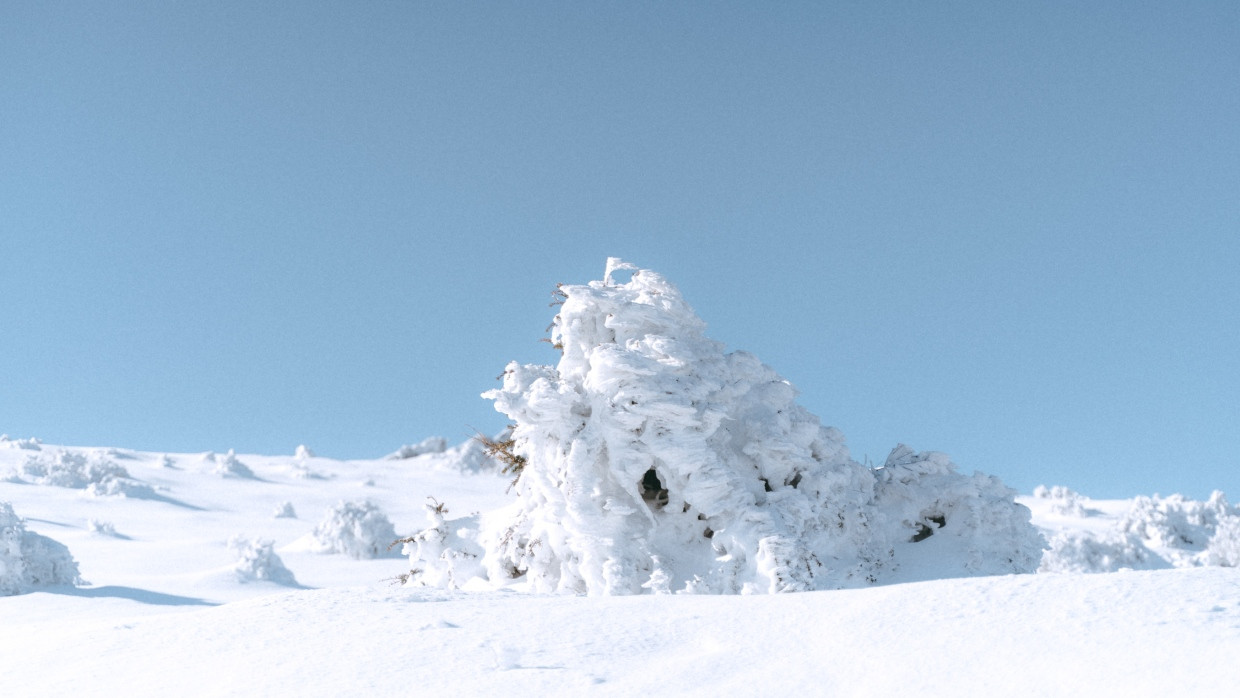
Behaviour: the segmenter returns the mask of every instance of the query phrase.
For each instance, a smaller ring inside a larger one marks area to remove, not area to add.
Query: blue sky
[[[856,457],[880,463],[896,442],[951,454],[964,470],[993,472],[1018,489],[1062,483],[1097,497],[1180,491],[1198,497],[1220,487],[1240,500],[1240,127],[1240,6],[1233,3],[757,3],[8,3],[0,13],[0,318],[0,432],[57,443],[178,451],[291,452],[299,442],[332,457],[373,457],[433,434],[460,440],[504,423],[480,397],[510,359],[551,364],[557,355],[542,342],[554,283],[595,280],[611,255],[660,271],[677,283],[720,341],[756,354],[796,384],[808,409],[845,432]]]

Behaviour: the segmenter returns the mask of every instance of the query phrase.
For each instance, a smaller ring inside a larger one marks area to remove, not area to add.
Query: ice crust
[[[983,474],[961,475],[946,455],[898,446],[881,469],[871,470],[851,459],[842,434],[798,405],[794,386],[748,352],[732,351],[705,335],[705,324],[665,277],[612,258],[601,281],[559,287],[562,303],[549,339],[563,354],[557,366],[508,364],[501,388],[483,394],[513,421],[514,452],[525,459],[510,507],[459,527],[436,513],[419,543],[406,545],[414,573],[410,583],[457,587],[475,576],[495,585],[524,579],[532,590],[595,594],[668,593],[761,593],[847,587],[915,578],[1025,572],[1036,569],[1045,542],[1030,522],[1030,513],[998,479]],[[901,569],[907,549],[923,550],[908,555],[917,569]],[[614,272],[633,272],[627,282],[616,283]]]

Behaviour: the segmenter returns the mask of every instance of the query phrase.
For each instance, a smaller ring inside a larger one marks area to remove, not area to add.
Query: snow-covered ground
[[[1240,681],[1240,575],[1219,533],[1235,511],[1222,499],[1198,503],[1176,498],[1094,501],[1059,489],[1020,498],[1055,547],[1043,566],[1114,573],[1052,573],[946,579],[841,590],[769,595],[594,597],[531,594],[518,585],[487,591],[452,591],[399,585],[411,562],[378,537],[409,535],[427,527],[426,498],[446,503],[454,516],[495,509],[510,502],[509,477],[497,474],[473,443],[447,450],[433,441],[403,450],[401,458],[343,462],[315,457],[306,450],[286,456],[144,453],[112,448],[68,448],[15,440],[0,441],[0,502],[9,502],[28,533],[45,536],[69,548],[84,585],[26,586],[25,593],[0,597],[0,695],[591,695],[1182,695],[1199,691],[1226,696]]]

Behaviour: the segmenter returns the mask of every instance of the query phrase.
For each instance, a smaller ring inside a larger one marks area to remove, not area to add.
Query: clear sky
[[[57,443],[175,451],[290,453],[301,442],[329,457],[374,457],[434,434],[456,441],[504,423],[479,396],[512,359],[552,364],[558,355],[542,342],[554,283],[599,279],[608,255],[660,271],[678,284],[719,341],[756,354],[796,384],[808,409],[846,433],[856,458],[880,464],[895,443],[950,453],[965,471],[990,471],[1024,492],[1039,484],[1065,484],[1095,497],[1240,489],[1240,3],[748,3],[162,2],[143,3],[5,3],[0,11],[0,432]]]

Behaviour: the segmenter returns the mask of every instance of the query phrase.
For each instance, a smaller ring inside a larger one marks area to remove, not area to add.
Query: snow
[[[66,545],[90,585],[43,587],[0,599],[0,671],[8,695],[341,695],[362,692],[429,695],[631,695],[646,692],[693,695],[1169,695],[1200,691],[1227,692],[1240,678],[1240,569],[1207,565],[1086,575],[1047,573],[947,579],[781,595],[596,597],[534,594],[517,587],[476,592],[409,587],[394,582],[409,569],[405,557],[362,558],[313,552],[304,544],[341,501],[371,501],[403,536],[428,529],[429,509],[446,500],[464,517],[510,504],[509,477],[412,459],[353,461],[312,458],[318,479],[296,477],[293,457],[235,455],[255,472],[255,478],[221,477],[202,465],[200,454],[131,453],[123,460],[130,478],[153,489],[155,498],[96,493],[18,478],[0,481],[0,501],[9,502],[28,530]],[[1156,511],[1136,501],[1084,501],[1085,517],[1054,512],[1050,500],[1021,496],[1042,532],[1099,535],[1122,524],[1131,510]],[[28,449],[0,450],[0,474],[23,470]],[[97,450],[43,445],[41,453],[87,458]],[[286,502],[307,516],[272,518]],[[278,560],[291,577],[263,575]],[[1138,538],[1150,555],[1158,555],[1159,542]],[[1216,529],[1235,528],[1235,519],[1224,515]],[[1194,510],[1189,500],[1152,497]]]

